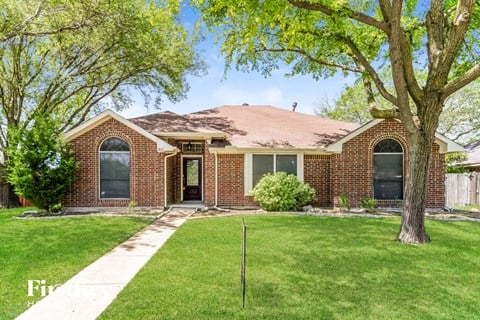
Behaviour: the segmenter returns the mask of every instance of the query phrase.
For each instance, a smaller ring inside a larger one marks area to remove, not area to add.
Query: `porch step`
[[[191,202],[186,202],[174,204],[169,205],[169,206],[172,210],[175,209],[193,209],[200,210],[204,208],[205,208],[205,204],[202,202],[197,201],[193,202],[193,201]]]

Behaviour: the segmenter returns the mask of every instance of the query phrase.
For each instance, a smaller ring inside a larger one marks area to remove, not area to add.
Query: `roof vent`
[[[242,106],[249,106],[249,104],[247,103],[243,103]]]
[[[292,111],[295,112],[297,106],[297,102],[293,102],[292,105]]]

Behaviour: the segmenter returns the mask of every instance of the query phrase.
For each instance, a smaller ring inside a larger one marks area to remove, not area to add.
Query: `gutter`
[[[218,203],[218,158],[217,151],[214,152],[215,160],[215,183],[214,187],[215,191],[215,207],[217,207]]]
[[[329,155],[339,153],[335,151],[332,151],[322,146],[317,148],[259,148],[261,147],[256,148],[250,147],[246,148],[228,147],[209,147],[208,149],[210,153],[227,154],[247,154],[245,153],[266,154],[278,153],[287,154],[297,154],[301,153],[309,155]]]
[[[179,150],[176,148],[175,148],[172,154],[166,155],[164,158],[164,207],[168,206],[167,205],[167,159],[176,155],[177,155]]]

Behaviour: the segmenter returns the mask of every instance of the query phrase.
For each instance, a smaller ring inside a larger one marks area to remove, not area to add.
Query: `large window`
[[[386,139],[379,142],[374,149],[374,195],[375,199],[384,200],[403,200],[403,150],[401,146],[397,141],[390,139]]]
[[[292,174],[297,175],[297,155],[265,155],[253,155],[253,162],[252,160],[253,168],[253,176],[252,178],[253,186],[255,186],[264,174],[270,173],[281,172],[285,172],[288,174]]]
[[[130,153],[129,146],[123,139],[113,137],[108,139],[103,142],[100,148],[100,198],[118,198],[122,199],[130,197]]]

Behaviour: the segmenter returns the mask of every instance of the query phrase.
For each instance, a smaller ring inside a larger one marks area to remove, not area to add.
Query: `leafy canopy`
[[[469,144],[480,139],[480,96],[480,81],[476,80],[469,85],[452,94],[446,101],[439,122],[438,132],[452,140],[463,145]],[[357,81],[353,86],[345,87],[340,96],[334,100],[324,99],[316,103],[315,112],[319,116],[353,123],[364,124],[373,119],[369,111],[365,106],[368,98],[365,92],[364,87],[361,81]],[[391,104],[385,100],[379,99],[377,105],[382,109],[386,109],[393,108]]]
[[[200,8],[206,25],[219,35],[227,62],[247,71],[253,68],[262,71],[267,75],[285,65],[289,66],[291,75],[309,74],[316,78],[332,76],[337,71],[357,74],[363,81],[371,114],[376,118],[389,119],[400,119],[406,130],[407,150],[409,154],[405,168],[405,187],[401,225],[397,240],[408,243],[423,243],[431,241],[425,231],[424,216],[432,145],[446,99],[451,95],[480,77],[480,4],[475,0],[432,0],[427,2],[415,0],[376,0],[343,0],[339,1],[321,0],[225,0],[221,1],[201,0],[191,0]],[[387,110],[379,109],[374,90],[394,107]]]
[[[52,113],[62,124],[61,130],[68,129],[85,119],[89,114],[98,112],[107,105],[118,110],[131,104],[130,91],[138,89],[148,98],[160,99],[165,96],[174,101],[183,98],[188,87],[185,78],[187,74],[194,74],[202,69],[193,48],[194,40],[179,22],[179,1],[167,0],[152,1],[134,0],[91,1],[86,0],[0,0],[0,90],[0,121],[3,125],[0,137],[0,147],[5,147],[8,143],[7,127],[28,127],[37,117]]]
[[[437,90],[447,82],[451,82],[441,96],[443,100],[460,88],[479,76],[480,38],[480,7],[471,1],[454,1],[432,1],[428,4],[423,1],[399,1],[392,4],[388,1],[370,1],[366,0],[344,1],[268,0],[260,1],[238,0],[211,1],[206,0],[192,0],[202,12],[205,24],[217,34],[227,61],[227,66],[234,65],[247,72],[251,69],[259,70],[268,75],[287,64],[290,68],[288,75],[308,74],[317,79],[331,76],[337,72],[355,73],[375,87],[381,96],[398,107],[404,100],[392,85],[396,84],[391,75],[396,72],[392,64],[397,57],[391,57],[392,45],[397,45],[396,51],[402,48],[401,57],[409,93],[413,101],[414,113],[424,112],[415,108],[421,106],[422,86],[431,85]],[[392,37],[397,27],[401,29],[400,40]],[[393,25],[393,19],[400,17],[399,25]],[[429,23],[441,21],[437,26],[430,26]],[[460,24],[468,20],[467,29]],[[463,77],[467,71],[472,72],[467,77]],[[425,77],[425,69],[430,72]],[[436,17],[437,11],[442,17]],[[392,72],[381,72],[386,69]],[[441,49],[443,56],[438,54]]]

